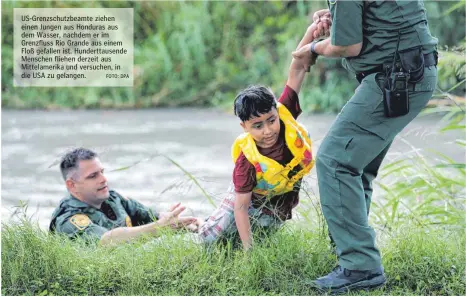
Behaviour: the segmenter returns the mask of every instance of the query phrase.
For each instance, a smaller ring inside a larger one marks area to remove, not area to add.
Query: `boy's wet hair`
[[[64,155],[61,160],[60,164],[60,168],[63,179],[66,180],[71,172],[78,169],[79,165],[79,161],[86,160],[91,160],[97,157],[97,154],[91,150],[84,148],[75,148]]]
[[[254,117],[257,117],[263,114],[267,113],[273,109],[271,108],[277,108],[277,105],[275,97],[273,93],[269,88],[262,86],[253,85],[248,87],[240,92],[236,97],[234,103],[234,111],[235,115],[239,117],[242,122],[249,120]]]

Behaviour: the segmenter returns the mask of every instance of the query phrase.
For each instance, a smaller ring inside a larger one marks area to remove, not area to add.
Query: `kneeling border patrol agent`
[[[98,240],[102,244],[119,243],[135,239],[143,235],[158,235],[160,228],[165,227],[176,229],[186,227],[192,231],[196,231],[201,220],[193,217],[178,217],[186,209],[178,203],[172,206],[168,212],[157,212],[134,200],[126,198],[113,190],[109,190],[103,167],[95,152],[84,148],[78,148],[66,154],[61,160],[60,169],[70,196],[63,198],[53,214],[49,229],[53,232],[63,233],[72,238],[82,236],[91,241]]]

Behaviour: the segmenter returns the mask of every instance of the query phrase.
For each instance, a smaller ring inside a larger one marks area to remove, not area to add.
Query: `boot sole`
[[[349,291],[364,290],[374,289],[382,287],[386,282],[386,279],[384,274],[377,276],[369,280],[366,280],[351,284],[350,285],[339,288],[327,289],[326,291],[325,289],[316,287],[317,289],[323,293],[329,293],[333,295],[336,295],[349,292]]]

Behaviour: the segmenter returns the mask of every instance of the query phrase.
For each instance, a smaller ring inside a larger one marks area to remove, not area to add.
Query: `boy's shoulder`
[[[281,127],[281,131],[278,137],[277,141],[272,147],[268,148],[258,148],[259,153],[263,156],[274,160],[278,162],[282,161],[283,146],[285,146],[285,137],[283,132],[283,127]],[[250,163],[242,151],[238,154],[238,157],[235,162],[235,170],[243,170],[247,171],[252,167],[254,167],[254,165]]]
[[[235,171],[239,170],[240,171],[245,171],[249,170],[249,168],[253,166],[248,160],[245,156],[243,152],[240,152],[238,157],[235,162]]]

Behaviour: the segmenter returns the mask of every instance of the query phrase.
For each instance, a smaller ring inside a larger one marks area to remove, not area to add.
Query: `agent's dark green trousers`
[[[319,149],[316,159],[316,166],[322,210],[327,222],[329,230],[335,242],[340,265],[344,268],[355,270],[366,270],[373,269],[381,265],[381,259],[379,251],[375,245],[375,233],[368,223],[368,217],[372,194],[372,182],[377,175],[378,170],[395,136],[410,122],[418,115],[431,97],[437,82],[437,66],[425,67],[424,79],[415,85],[410,85],[409,98],[410,112],[406,115],[394,118],[388,118],[384,116],[383,98],[382,91],[377,82],[383,81],[383,74],[373,74],[366,77],[356,90],[354,95],[343,108],[324,139]]]

